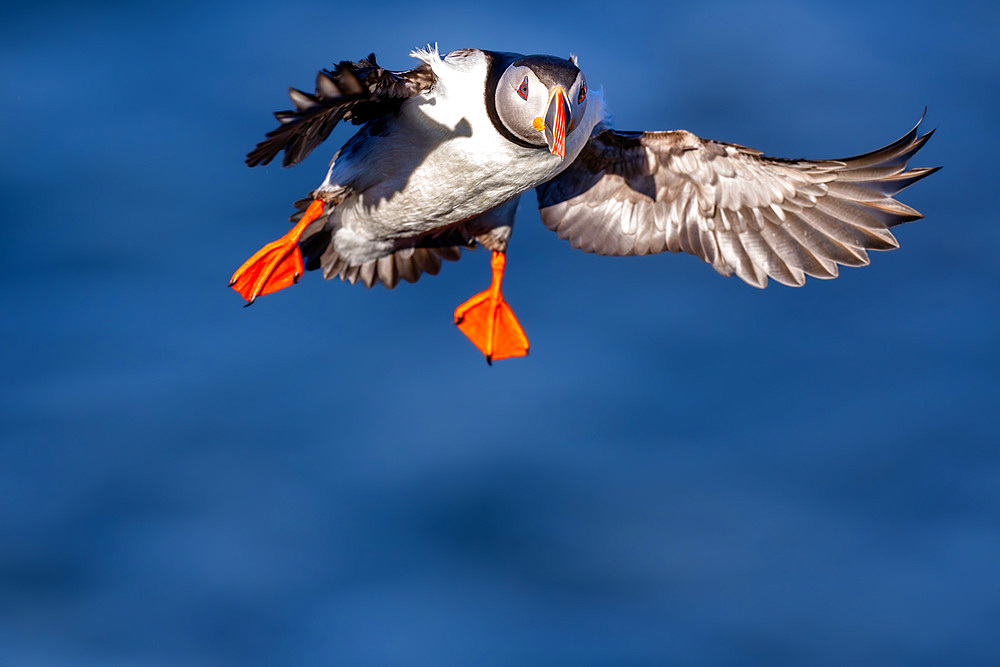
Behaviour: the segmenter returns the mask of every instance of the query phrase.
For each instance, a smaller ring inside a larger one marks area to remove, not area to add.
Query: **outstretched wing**
[[[298,163],[327,138],[334,127],[340,120],[348,120],[355,124],[363,123],[387,113],[395,112],[404,100],[417,95],[431,87],[434,80],[430,67],[426,63],[404,73],[382,69],[376,62],[374,53],[358,62],[341,61],[332,71],[324,69],[317,74],[316,93],[310,94],[291,87],[289,94],[297,109],[274,113],[281,125],[267,134],[267,138],[246,156],[246,164],[251,167],[268,163],[284,149],[283,167]]]
[[[916,126],[898,141],[865,155],[837,160],[808,161],[771,158],[747,147],[702,139],[688,132],[624,132],[608,129],[595,132],[573,165],[537,189],[543,223],[578,249],[605,255],[641,255],[666,251],[685,252],[701,257],[723,275],[735,274],[753,286],[765,287],[769,276],[786,285],[801,286],[807,275],[828,279],[838,275],[838,264],[857,266],[869,263],[866,251],[899,247],[889,227],[923,217],[919,212],[893,199],[895,194],[939,168],[907,168],[907,163],[934,131],[918,136]]]

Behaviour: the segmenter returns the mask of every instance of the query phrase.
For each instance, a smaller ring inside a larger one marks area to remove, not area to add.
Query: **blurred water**
[[[469,664],[859,663],[996,664],[1000,659],[1000,427],[997,420],[1000,275],[994,253],[1000,230],[988,183],[996,141],[1000,11],[918,3],[635,5],[619,15],[591,2],[550,10],[535,3],[358,6],[254,2],[228,6],[38,5],[15,7],[0,27],[3,126],[0,324],[0,661],[4,664]],[[290,203],[314,187],[345,129],[297,169],[245,169],[242,156],[270,129],[287,85],[309,86],[317,68],[375,50],[387,67],[408,68],[407,50],[430,41],[446,51],[463,46],[579,55],[592,87],[602,87],[622,129],[684,129],[787,156],[833,157],[866,151],[902,135],[928,104],[927,126],[941,129],[913,164],[946,168],[901,197],[928,217],[898,232],[903,247],[833,281],[757,291],[689,257],[599,258],[576,252],[543,228],[528,196],[520,211],[504,290],[532,340],[532,356],[489,367],[449,321],[453,307],[488,283],[487,254],[474,253],[414,286],[366,291],[308,274],[299,285],[245,310],[225,282],[244,257],[285,229]]]

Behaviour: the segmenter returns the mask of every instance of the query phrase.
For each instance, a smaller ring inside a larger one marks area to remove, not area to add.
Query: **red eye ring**
[[[527,76],[525,76],[517,90],[517,92],[521,98],[527,100],[529,91],[528,86],[528,81]]]
[[[578,104],[582,103],[585,100],[587,92],[586,82],[582,82],[581,85],[578,96],[578,101],[577,99]]]

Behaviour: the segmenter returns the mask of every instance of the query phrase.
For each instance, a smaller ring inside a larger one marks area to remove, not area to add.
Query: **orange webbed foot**
[[[493,278],[490,288],[474,296],[458,307],[455,312],[455,321],[460,329],[486,357],[488,363],[501,359],[526,355],[529,347],[528,339],[513,312],[504,299],[500,290],[505,262],[504,253],[494,251],[491,263]]]
[[[294,284],[304,272],[302,257],[298,244],[300,237],[309,224],[323,214],[324,202],[314,199],[297,224],[281,238],[264,246],[246,261],[233,275],[229,284],[247,300],[247,305],[251,305],[258,296],[271,293]]]

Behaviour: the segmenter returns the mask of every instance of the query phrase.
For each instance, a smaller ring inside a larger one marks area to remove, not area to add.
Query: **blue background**
[[[905,2],[648,4],[542,3],[261,3],[46,4],[8,8],[0,29],[2,235],[0,239],[0,661],[4,664],[331,664],[1000,663],[1000,376],[1000,233],[994,183],[1000,75],[1000,10],[956,3]],[[287,229],[290,204],[316,186],[348,126],[297,168],[245,168],[242,157],[275,124],[269,112],[287,108],[286,86],[311,87],[317,68],[375,51],[387,67],[409,68],[409,49],[437,40],[443,52],[465,46],[578,56],[593,88],[602,87],[620,129],[684,129],[788,157],[841,157],[871,150],[904,134],[928,105],[926,127],[940,130],[912,164],[946,168],[900,196],[927,218],[897,230],[902,247],[834,280],[758,291],[689,256],[602,259],[575,251],[541,226],[531,195],[523,202],[509,256],[505,293],[532,340],[532,355],[489,367],[451,323],[452,309],[488,283],[488,254],[478,251],[415,285],[368,290],[310,275],[247,310],[225,282],[246,256]]]

